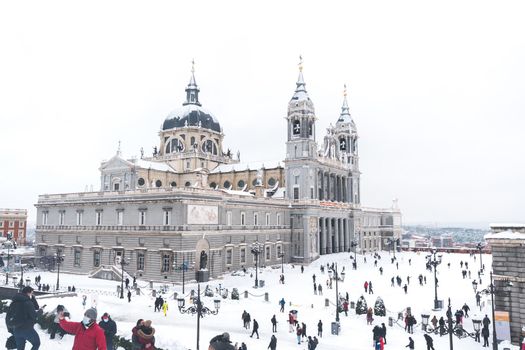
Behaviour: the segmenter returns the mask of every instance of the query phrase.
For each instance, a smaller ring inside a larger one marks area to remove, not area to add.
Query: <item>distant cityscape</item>
[[[403,227],[404,231],[402,235],[402,246],[408,248],[426,248],[430,247],[443,248],[459,248],[463,247],[468,248],[475,248],[479,242],[484,242],[484,236],[490,231],[488,230],[471,228],[453,227],[439,227],[420,225],[407,225]]]

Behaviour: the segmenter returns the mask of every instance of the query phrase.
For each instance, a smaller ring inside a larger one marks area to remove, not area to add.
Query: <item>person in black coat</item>
[[[99,326],[103,329],[105,336],[106,342],[106,346],[108,350],[113,350],[113,337],[116,335],[117,329],[116,323],[111,319],[109,314],[108,313],[104,313],[102,317],[102,319],[99,323]]]
[[[318,329],[318,336],[321,337],[322,337],[323,328],[323,324],[321,320],[320,319],[317,325]]]
[[[427,349],[428,350],[435,350],[433,346],[433,340],[428,334],[424,334],[424,337],[426,341]]]
[[[25,286],[21,292],[16,294],[13,298],[6,315],[6,325],[8,329],[13,335],[15,337],[16,343],[18,349],[24,349],[26,341],[32,344],[34,349],[38,349],[40,345],[40,339],[38,334],[33,328],[38,315],[42,313],[33,295],[33,288],[29,286]]]
[[[272,350],[276,350],[277,342],[277,337],[276,339],[275,335],[272,335],[268,348],[268,349]]]
[[[257,339],[259,339],[259,335],[258,330],[259,326],[257,321],[254,318],[253,322],[252,333],[250,336],[251,337],[253,337],[254,334],[257,334]]]
[[[277,322],[276,317],[274,314],[272,318],[271,317],[272,328],[272,332],[277,332]]]
[[[386,337],[387,329],[384,323],[382,323],[381,330],[381,336],[382,336],[384,340],[384,341],[385,346],[387,344]]]
[[[483,337],[484,341],[483,347],[488,347],[489,345],[489,341],[488,341],[490,333],[489,330],[488,326],[483,328],[481,332],[481,333]]]
[[[234,347],[234,345],[232,345],[230,340],[229,333],[226,332],[215,337],[210,340],[210,342],[209,349],[216,350],[236,350],[237,348],[237,342]]]
[[[409,339],[409,344],[404,347],[408,347],[410,349],[414,349],[415,347],[413,339],[410,336]]]

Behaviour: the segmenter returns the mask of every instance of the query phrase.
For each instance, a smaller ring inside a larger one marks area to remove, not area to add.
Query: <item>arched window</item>
[[[206,153],[210,153],[214,155],[217,155],[218,153],[216,144],[211,140],[207,139],[209,140],[206,140],[202,143],[201,148],[202,152]]]
[[[139,178],[137,182],[139,186],[144,186],[145,182],[144,178]]]
[[[268,185],[270,186],[274,186],[276,182],[276,181],[273,177],[268,180]]]
[[[342,138],[339,139],[339,144],[341,152],[342,151],[346,151],[347,147],[346,139],[342,137]]]
[[[309,122],[309,126],[308,130],[309,132],[309,136],[313,136],[313,122]]]
[[[190,187],[191,185],[191,184],[188,180],[185,184],[185,187]]]
[[[157,187],[161,187],[162,185],[162,184],[161,180],[156,180],[155,185]]]
[[[166,144],[165,153],[172,153],[183,152],[184,150],[184,146],[183,141],[177,138],[173,138]]]
[[[209,187],[215,189],[217,186],[218,185],[214,182],[213,182],[211,183],[210,183]]]
[[[176,187],[177,185],[175,181],[172,181],[170,185],[172,186],[170,187]]]
[[[292,131],[293,135],[300,135],[301,131],[300,121],[298,120],[294,120],[292,126]]]
[[[245,181],[243,180],[239,180],[237,185],[239,189],[242,189],[245,185]]]
[[[229,189],[231,187],[231,183],[229,181],[225,181],[223,185],[225,187],[223,188]]]

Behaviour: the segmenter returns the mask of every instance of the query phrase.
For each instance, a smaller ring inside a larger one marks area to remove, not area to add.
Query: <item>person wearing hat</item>
[[[85,311],[83,320],[80,322],[72,322],[65,320],[63,311],[59,315],[59,324],[62,329],[71,334],[75,335],[74,342],[72,350],[107,350],[104,332],[96,322],[97,316],[97,309],[91,308]]]
[[[210,340],[210,344],[208,350],[236,350],[237,348],[237,342],[234,347],[231,343],[229,333],[225,332],[224,333],[216,336]]]
[[[40,339],[38,334],[33,328],[39,312],[41,315],[42,311],[38,306],[36,300],[33,295],[33,288],[29,286],[25,286],[22,291],[16,294],[13,298],[6,315],[6,325],[9,332],[13,333],[14,338],[16,343],[17,349],[24,349],[26,341],[32,344],[32,350],[38,350],[40,346]]]
[[[106,342],[106,346],[108,350],[113,350],[113,338],[115,335],[117,331],[117,327],[115,322],[111,319],[109,314],[108,313],[104,313],[102,317],[102,319],[99,323],[99,325],[104,331]]]

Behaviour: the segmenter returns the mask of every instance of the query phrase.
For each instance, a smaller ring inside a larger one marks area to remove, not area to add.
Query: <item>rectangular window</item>
[[[281,224],[281,216],[282,215],[278,214],[276,216],[276,225],[280,226]]]
[[[246,248],[240,248],[240,262],[241,264],[245,264],[246,262]]]
[[[139,225],[145,225],[146,221],[146,211],[142,210],[139,213]]]
[[[298,200],[299,198],[299,187],[294,187],[293,190],[293,198],[294,200]]]
[[[312,186],[310,189],[310,198],[313,199],[314,199],[314,189]]]
[[[60,211],[59,214],[59,225],[64,225],[65,219],[65,213],[64,211]]]
[[[14,221],[9,221],[9,228],[14,228]]]
[[[0,221],[0,228],[3,228],[4,226],[4,222],[2,221]]]
[[[42,215],[42,223],[43,225],[47,225],[48,223],[48,212],[46,211],[47,212],[43,212]]]
[[[266,260],[270,260],[271,258],[271,248],[270,246],[266,246],[265,249],[265,256]]]
[[[232,249],[227,249],[226,252],[226,265],[232,265]]]
[[[144,268],[145,257],[144,253],[140,252],[138,253],[137,254],[137,270],[142,270],[143,272]]]
[[[171,223],[171,210],[164,210],[163,220],[163,224],[166,225],[170,225]]]
[[[266,220],[265,222],[266,226],[270,225],[270,214],[268,213],[266,213]]]
[[[44,247],[40,247],[39,252],[39,256],[46,256],[46,248]]]
[[[282,247],[279,245],[278,244],[276,248],[277,250],[277,257],[281,257],[280,256],[282,252]]]
[[[258,221],[258,213],[254,213],[254,226],[257,226],[259,224]]]
[[[140,246],[144,246],[145,244],[145,238],[141,237],[139,237],[139,244]]]
[[[241,213],[241,222],[240,224],[244,226],[245,224],[245,213]]]
[[[162,259],[162,263],[161,272],[169,272],[170,270],[170,255],[168,254],[163,254]]]
[[[123,212],[124,211],[120,210],[118,211],[117,212],[117,225],[122,226],[123,224]]]
[[[230,226],[232,225],[232,213],[233,212],[229,211],[227,213],[227,225]]]
[[[101,254],[100,250],[95,250],[93,256],[93,266],[95,267],[99,267],[100,265]]]
[[[95,224],[97,225],[101,225],[102,223],[102,211],[96,211]]]
[[[81,254],[80,250],[75,250],[74,253],[74,266],[76,267],[80,267],[80,258]]]
[[[77,226],[81,226],[83,223],[83,211],[77,211],[77,221],[76,219],[77,223]]]
[[[19,227],[21,228],[24,228],[25,224],[24,221],[22,221],[19,223]]]

